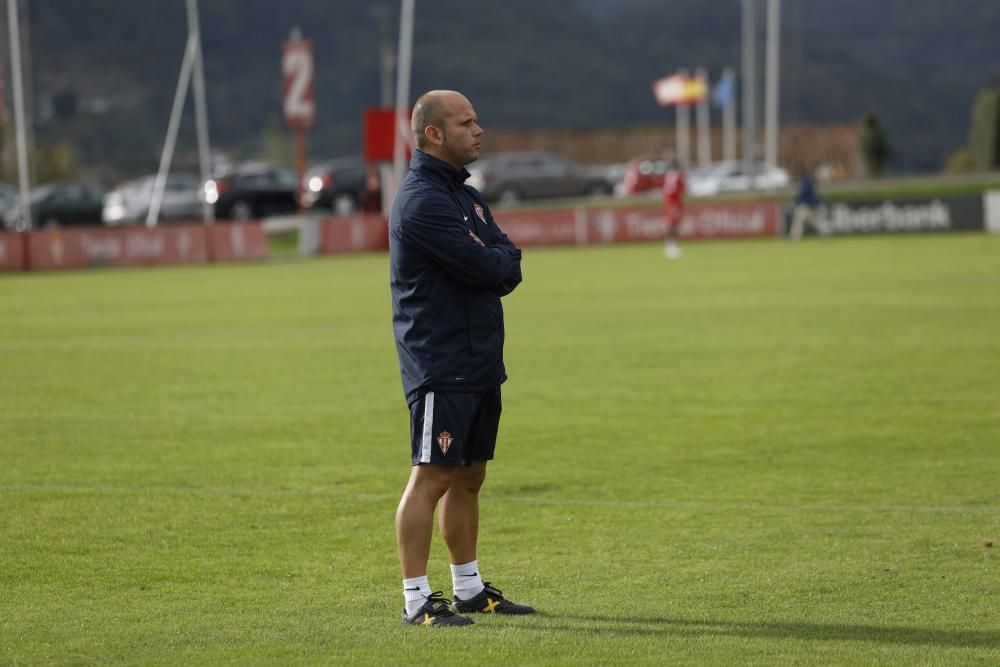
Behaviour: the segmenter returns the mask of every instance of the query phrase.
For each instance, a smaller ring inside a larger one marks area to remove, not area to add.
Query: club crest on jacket
[[[487,220],[486,220],[483,207],[479,203],[475,203],[474,209],[478,217],[486,224],[488,224]]]

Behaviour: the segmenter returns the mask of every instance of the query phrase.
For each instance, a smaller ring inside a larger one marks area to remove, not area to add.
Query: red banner
[[[222,224],[216,223],[211,226],[211,240],[212,260],[219,261],[258,260],[267,259],[269,255],[266,234],[261,223],[244,223],[234,222]]]
[[[99,228],[55,228],[38,230],[25,235],[0,233],[0,270],[80,268],[100,266],[143,265],[218,261],[261,260],[269,256],[265,231],[260,223],[217,223],[207,228],[200,224],[147,228],[143,227]],[[520,246],[603,244],[660,240],[666,236],[667,227],[659,206],[620,208],[568,209],[542,211],[516,210],[498,211],[494,217],[510,238]],[[779,234],[778,205],[773,203],[690,205],[686,210],[679,232],[681,239],[727,238],[774,236]],[[385,250],[389,246],[386,220],[379,216],[327,217],[319,223],[319,253],[326,254]]]
[[[363,113],[364,157],[366,164],[381,161],[391,162],[394,158],[396,115],[396,110],[392,107],[371,107],[365,109]],[[412,137],[409,129],[412,112],[411,107],[407,114],[406,127],[401,129],[404,133],[407,143],[405,151],[407,165],[412,154]]]
[[[27,235],[31,269],[51,269],[191,263],[202,263],[210,260],[223,261],[266,259],[268,255],[266,236],[261,223],[217,223],[209,227],[199,224],[158,227],[82,228],[51,228],[31,232]]]
[[[130,228],[102,229],[52,228],[29,232],[30,269],[50,269],[159,264],[204,262],[208,259],[205,230],[200,226],[174,226],[161,228]]]
[[[519,246],[586,244],[590,242],[590,234],[586,220],[594,213],[583,210],[562,209],[553,211],[504,211],[494,213],[494,219],[508,236]]]
[[[26,260],[25,253],[26,239],[25,235],[12,233],[0,232],[0,271],[16,271],[26,269]]]
[[[378,216],[340,216],[325,218],[321,223],[319,246],[319,253],[324,254],[333,254],[349,252],[386,250],[388,246],[388,227],[385,218]]]
[[[661,209],[657,207],[630,207],[545,211],[499,211],[494,214],[496,221],[510,238],[519,246],[574,244],[578,245],[659,240],[666,238],[667,226]],[[758,237],[779,235],[779,207],[773,203],[743,203],[687,206],[679,231],[680,238],[688,239]]]
[[[638,207],[544,210],[502,210],[494,213],[495,221],[515,243],[522,247],[553,245],[586,245],[661,240],[666,237],[667,225],[660,207]],[[773,236],[779,235],[779,206],[774,203],[697,204],[686,208],[679,231],[680,239],[739,238]],[[384,218],[376,216],[338,216],[324,219],[320,224],[319,253],[324,254],[384,250],[388,247],[388,228]]]

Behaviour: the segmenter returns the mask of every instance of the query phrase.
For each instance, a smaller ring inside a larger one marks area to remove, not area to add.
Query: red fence
[[[388,226],[384,217],[370,215],[366,216],[359,215],[355,216],[329,217],[320,221],[319,240],[319,254],[335,254],[351,252],[383,250],[388,249]]]
[[[499,211],[493,215],[501,228],[518,246],[604,244],[665,239],[667,228],[663,215],[659,207],[636,207],[527,211],[513,210]],[[695,205],[687,208],[679,232],[681,239],[737,238],[779,235],[779,206],[773,203],[741,203],[734,204]],[[386,220],[379,216],[348,216],[327,218],[320,221],[318,251],[322,254],[383,250],[388,247],[388,231]]]
[[[546,211],[498,211],[494,217],[508,236],[520,246],[574,244],[579,245],[647,241],[664,239],[668,228],[660,208],[646,207],[623,207],[617,208]],[[709,205],[688,206],[678,232],[682,239],[733,238],[775,236],[779,233],[779,207],[773,203]]]
[[[4,232],[0,232],[0,271],[16,271],[25,269],[25,242],[24,235]]]
[[[173,225],[164,227],[80,228],[67,227],[35,230],[26,234],[0,233],[0,270],[37,270],[74,269],[91,267],[197,263],[264,259],[268,257],[267,241],[263,226],[257,222],[242,223]]]

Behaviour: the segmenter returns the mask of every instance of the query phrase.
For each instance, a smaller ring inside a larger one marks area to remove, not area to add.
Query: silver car
[[[148,175],[120,185],[105,196],[101,220],[107,225],[115,225],[137,223],[145,221],[151,204],[156,175]],[[159,219],[194,220],[202,218],[200,182],[196,175],[185,173],[168,174],[159,213]]]
[[[780,167],[757,163],[753,164],[754,172],[752,178],[742,162],[722,162],[705,169],[694,169],[689,172],[687,179],[687,190],[692,197],[712,196],[729,192],[748,191],[752,188],[763,189],[774,189],[786,187],[790,181],[788,172]]]

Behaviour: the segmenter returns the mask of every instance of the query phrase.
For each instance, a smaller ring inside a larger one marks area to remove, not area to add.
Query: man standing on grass
[[[822,238],[826,238],[830,236],[829,226],[820,214],[821,201],[811,170],[802,165],[799,170],[799,183],[792,210],[792,221],[788,235],[789,240],[800,241],[804,227],[807,223],[815,228]]]
[[[667,259],[680,259],[681,251],[678,245],[679,228],[682,222],[684,213],[684,199],[686,188],[684,174],[679,162],[672,158],[668,161],[662,190],[664,210],[667,227],[667,236],[664,248],[664,254]]]
[[[402,615],[405,623],[435,626],[470,625],[474,621],[457,613],[533,614],[533,608],[511,602],[480,575],[476,552],[478,532],[478,494],[486,476],[486,463],[493,458],[501,410],[500,384],[507,379],[502,358],[504,333],[501,297],[511,293],[521,281],[521,252],[497,226],[480,192],[463,183],[469,175],[464,166],[479,159],[482,131],[472,105],[463,95],[452,91],[431,91],[420,97],[413,110],[412,127],[416,149],[390,212],[389,233],[394,332],[411,424],[411,473],[396,514],[396,532],[406,605]],[[441,591],[432,593],[426,576],[436,507],[439,511],[439,527],[448,550],[453,580],[454,610]]]

